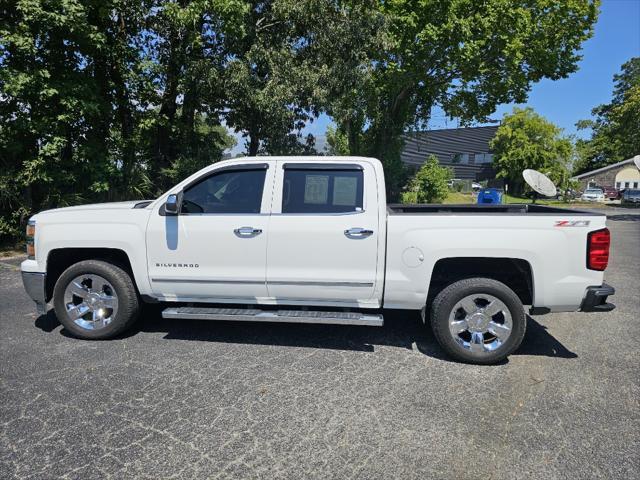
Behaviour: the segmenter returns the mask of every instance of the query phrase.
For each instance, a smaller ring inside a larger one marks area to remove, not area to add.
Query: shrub
[[[431,155],[409,182],[406,189],[401,195],[402,203],[408,204],[415,203],[440,203],[447,197],[449,190],[447,182],[452,176],[451,169],[440,166],[435,156]]]

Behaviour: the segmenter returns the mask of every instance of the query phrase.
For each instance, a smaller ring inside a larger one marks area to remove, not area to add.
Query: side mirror
[[[165,205],[164,204],[165,211],[167,215],[178,215],[179,207],[178,194],[170,194],[167,198]]]

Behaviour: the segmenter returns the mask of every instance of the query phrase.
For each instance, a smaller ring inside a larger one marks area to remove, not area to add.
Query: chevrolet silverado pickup
[[[24,286],[42,314],[51,300],[58,319],[71,334],[84,339],[110,339],[132,326],[144,302],[161,303],[163,318],[312,323],[382,326],[386,309],[418,310],[443,349],[456,360],[486,364],[498,362],[518,348],[526,332],[526,306],[531,314],[562,311],[605,312],[615,307],[606,300],[615,290],[602,281],[608,260],[610,237],[605,215],[530,204],[504,205],[387,205],[382,164],[377,159],[357,157],[257,157],[220,161],[192,175],[155,200],[86,205],[44,211],[32,217],[27,226],[27,259],[21,265]]]

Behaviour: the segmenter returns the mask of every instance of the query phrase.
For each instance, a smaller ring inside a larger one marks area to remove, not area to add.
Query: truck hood
[[[73,206],[47,210],[40,212],[32,218],[35,218],[39,216],[47,216],[52,214],[78,211],[101,210],[120,210],[133,209],[136,204],[147,202],[152,202],[150,201],[138,200],[134,201],[113,202],[92,204]]]

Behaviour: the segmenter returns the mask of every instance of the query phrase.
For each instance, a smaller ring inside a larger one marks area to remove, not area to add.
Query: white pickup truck
[[[382,165],[377,159],[357,157],[255,157],[218,162],[194,174],[155,200],[78,206],[45,211],[32,217],[27,228],[28,259],[21,264],[24,286],[42,314],[51,299],[60,322],[73,335],[90,340],[114,337],[133,325],[143,302],[164,303],[164,318],[318,323],[381,326],[385,309],[419,310],[445,351],[454,358],[473,363],[496,363],[518,348],[525,334],[527,305],[531,314],[562,311],[609,311],[615,307],[606,300],[615,290],[602,282],[607,264],[610,239],[604,215],[535,205],[387,205]]]

